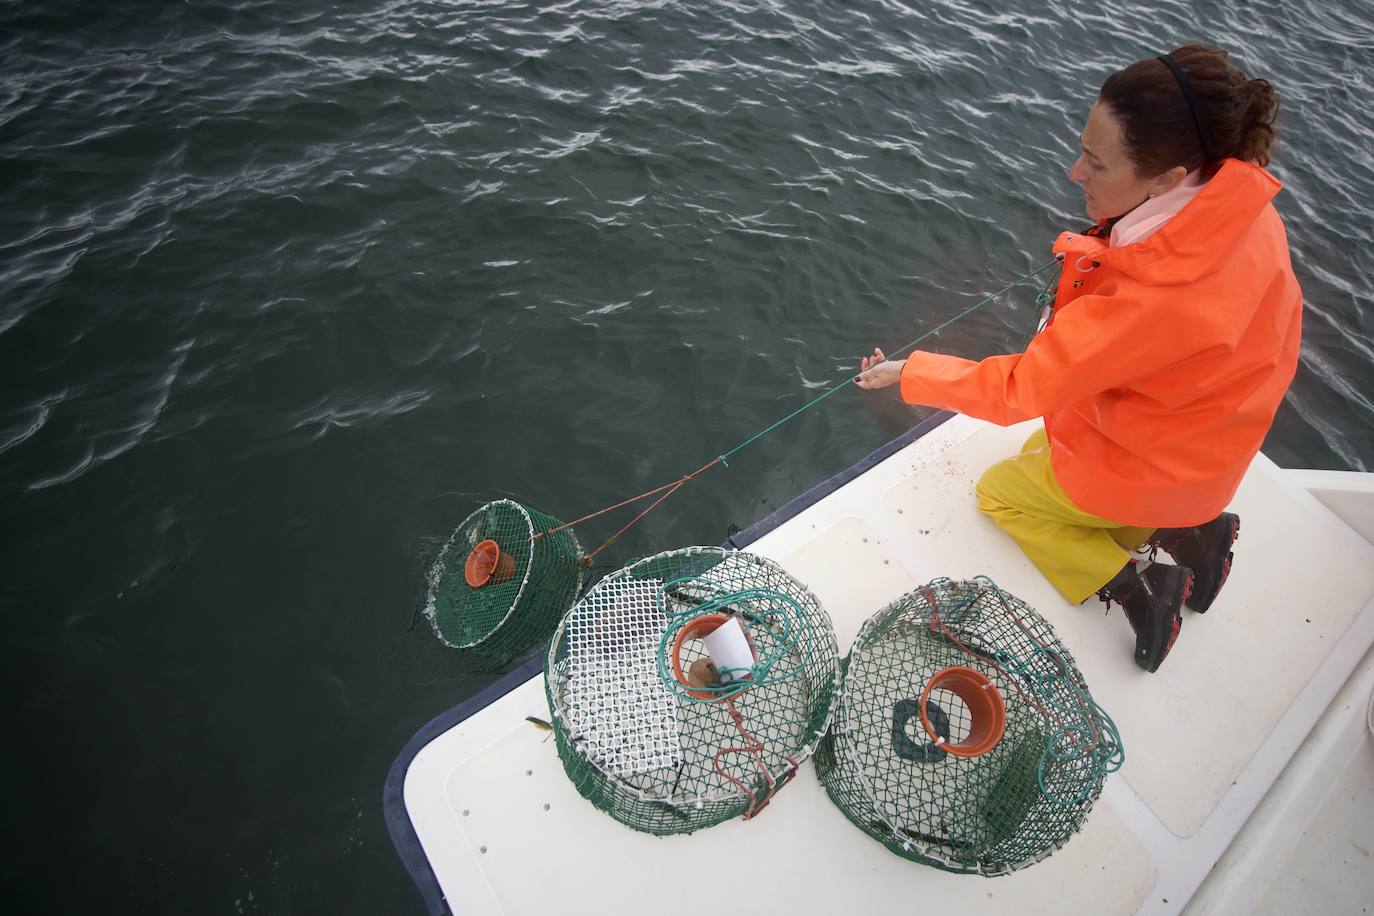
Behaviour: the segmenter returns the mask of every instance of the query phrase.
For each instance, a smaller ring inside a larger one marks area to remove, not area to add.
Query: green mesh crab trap
[[[828,794],[852,822],[898,855],[951,871],[997,876],[1033,864],[1060,848],[1081,825],[1109,773],[1120,767],[1124,755],[1114,724],[1094,702],[1073,659],[1042,616],[983,577],[970,581],[935,580],[891,604],[864,623],[845,662],[844,682],[831,732],[816,753],[817,771]]]
[[[484,505],[464,520],[444,547],[430,574],[430,592],[426,612],[439,638],[448,645],[474,651],[491,663],[503,664],[545,640],[576,597],[582,582],[581,552],[575,535],[557,519],[504,498]]]
[[[695,546],[650,557],[609,575],[573,606],[555,631],[545,665],[546,683],[558,753],[577,790],[594,805],[630,827],[657,835],[689,832],[739,816],[753,817],[789,779],[825,733],[840,675],[837,645],[830,619],[812,593],[771,561],[747,553]]]

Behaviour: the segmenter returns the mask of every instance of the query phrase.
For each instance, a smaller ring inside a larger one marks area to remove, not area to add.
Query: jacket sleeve
[[[1159,291],[1139,299],[1125,293],[1081,296],[1059,312],[1049,326],[1033,339],[1024,353],[991,357],[978,361],[915,350],[905,362],[901,375],[901,395],[906,402],[952,410],[1004,426],[1045,415],[1174,364],[1212,346],[1227,346],[1199,322],[1188,322],[1182,312],[1159,298]]]

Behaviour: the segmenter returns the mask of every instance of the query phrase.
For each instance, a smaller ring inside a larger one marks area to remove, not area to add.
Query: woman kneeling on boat
[[[1181,606],[1207,611],[1227,577],[1240,519],[1224,511],[1260,446],[1295,372],[1300,338],[1301,293],[1291,268],[1285,230],[1271,200],[1282,186],[1262,167],[1268,164],[1278,100],[1269,82],[1246,79],[1218,48],[1188,44],[1166,55],[1137,62],[1107,78],[1081,134],[1082,151],[1067,177],[1083,186],[1092,229],[1061,234],[1052,247],[1063,266],[1050,319],[1022,353],[978,361],[916,350],[904,361],[886,360],[880,350],[864,359],[858,385],[872,390],[897,383],[906,402],[945,408],[1003,425],[1044,416],[1044,428],[1030,437],[1018,455],[991,467],[977,484],[978,506],[1006,531],[1068,601],[1079,603],[1094,595],[1121,605],[1136,635],[1136,664],[1153,673],[1168,654],[1181,628]],[[1166,551],[1177,564],[1135,562],[1146,547]]]

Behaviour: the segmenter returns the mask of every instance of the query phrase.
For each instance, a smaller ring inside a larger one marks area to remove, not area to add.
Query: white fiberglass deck
[[[1257,458],[1231,507],[1244,519],[1235,568],[1221,598],[1205,616],[1186,612],[1180,640],[1158,674],[1144,674],[1131,661],[1133,638],[1118,610],[1105,618],[1097,602],[1077,608],[1064,602],[1003,534],[975,511],[972,486],[984,467],[1014,452],[1034,425],[1003,429],[955,417],[746,548],[776,560],[817,594],[835,622],[841,651],[846,651],[862,621],[891,600],[933,577],[987,575],[1044,613],[1073,652],[1097,699],[1120,726],[1127,757],[1079,836],[1045,862],[1003,879],[951,875],[898,858],[854,828],[827,799],[809,764],[760,817],[661,840],[623,827],[579,797],[563,773],[552,742],[524,716],[548,717],[541,678],[534,678],[424,747],[407,771],[403,795],[413,824],[454,914],[697,913],[704,907],[734,912],[860,912],[938,906],[962,912],[1177,912],[1190,902],[1196,912],[1299,912],[1293,901],[1310,900],[1318,912],[1331,897],[1312,897],[1308,882],[1336,885],[1352,900],[1374,900],[1367,835],[1374,818],[1371,778],[1361,769],[1372,750],[1363,724],[1374,672],[1374,547],[1303,488],[1318,485]],[[1374,517],[1362,509],[1346,516],[1358,525]],[[1335,824],[1345,833],[1329,842]]]

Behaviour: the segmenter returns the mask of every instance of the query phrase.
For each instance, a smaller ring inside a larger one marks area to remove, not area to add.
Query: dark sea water
[[[1283,98],[1283,137],[1273,166],[1307,307],[1302,367],[1266,446],[1282,465],[1374,469],[1374,246],[1371,242],[1374,14],[1366,2],[1063,4],[1029,13],[1013,2],[418,2],[130,2],[0,3],[0,597],[7,825],[0,874],[7,912],[249,913],[408,913],[420,908],[381,820],[380,791],[390,761],[418,726],[491,680],[419,622],[428,566],[455,525],[482,502],[505,495],[568,519],[689,472],[845,376],[868,347],[905,343],[1045,260],[1055,232],[1084,225],[1079,191],[1064,178],[1097,86],[1113,68],[1196,37],[1227,46],[1246,70],[1275,81]],[[886,441],[921,415],[893,398],[846,390],[692,484],[607,552],[610,564],[666,547],[715,542]],[[939,335],[935,348],[974,357],[1016,348],[1032,312],[1028,294],[994,303]],[[586,542],[615,528],[598,522],[579,530]]]

